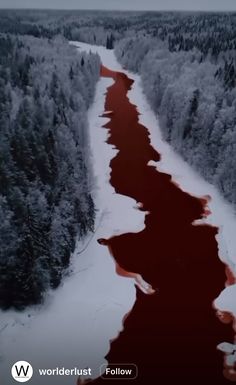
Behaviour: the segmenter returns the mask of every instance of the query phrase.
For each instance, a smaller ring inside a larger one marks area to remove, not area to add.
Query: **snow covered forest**
[[[96,54],[79,53],[67,43],[72,40],[107,46],[108,50],[114,48],[117,58],[124,67],[141,75],[144,92],[152,108],[159,118],[163,136],[183,157],[209,181],[215,185],[229,202],[236,204],[236,88],[236,13],[159,13],[79,11],[0,11],[0,128],[1,132],[0,153],[0,307],[7,308],[13,306],[20,309],[28,305],[40,302],[46,289],[57,287],[69,262],[77,236],[81,237],[94,227],[95,210],[91,194],[92,169],[89,163],[87,129],[87,111],[93,100],[96,83],[99,77],[100,59]]]
[[[30,304],[40,303],[47,288],[56,288],[60,283],[64,269],[69,265],[70,255],[74,248],[77,236],[81,237],[93,228],[95,211],[90,192],[91,175],[87,134],[87,111],[93,99],[96,83],[99,77],[100,61],[98,55],[80,54],[62,37],[51,39],[0,33],[0,128],[1,132],[0,153],[0,304],[2,308],[16,307],[20,309]]]
[[[25,34],[36,36],[52,37],[60,34],[69,40],[83,41],[92,44],[104,45],[108,48],[114,48],[118,59],[126,69],[141,73],[144,91],[154,111],[158,114],[164,138],[193,166],[209,181],[215,185],[229,202],[236,204],[236,164],[233,160],[236,148],[236,133],[235,129],[236,115],[235,105],[236,47],[236,13],[215,13],[137,12],[61,11],[3,11],[0,23],[0,31]]]
[[[149,33],[124,39],[116,45],[116,54],[124,67],[141,74],[144,91],[154,111],[158,114],[164,138],[171,143],[174,148],[209,181],[217,186],[226,199],[236,205],[236,164],[235,160],[236,146],[236,44],[235,40],[236,32],[236,14],[200,14],[198,15],[182,15],[164,20],[156,27],[150,25]]]

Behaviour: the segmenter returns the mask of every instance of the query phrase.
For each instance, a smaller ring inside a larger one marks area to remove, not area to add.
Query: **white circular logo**
[[[25,361],[18,361],[12,366],[11,373],[13,378],[18,382],[25,382],[29,381],[32,377],[33,373],[33,369],[30,363],[29,363]]]

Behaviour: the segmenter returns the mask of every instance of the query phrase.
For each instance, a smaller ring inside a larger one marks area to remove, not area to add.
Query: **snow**
[[[20,360],[30,361],[34,369],[34,375],[31,381],[32,385],[49,384],[75,384],[76,380],[74,376],[46,377],[37,375],[37,369],[62,367],[69,368],[92,368],[92,378],[100,376],[100,366],[106,363],[105,357],[110,348],[110,341],[118,336],[123,327],[123,318],[133,307],[136,297],[135,279],[118,276],[115,270],[115,262],[109,253],[108,248],[98,244],[97,239],[128,232],[138,232],[144,228],[145,213],[138,210],[137,203],[132,199],[116,194],[114,190],[109,183],[110,170],[109,165],[111,159],[116,155],[117,151],[106,143],[108,132],[103,126],[109,119],[100,117],[104,111],[105,94],[108,86],[112,84],[112,79],[101,79],[98,83],[94,103],[89,112],[89,127],[92,155],[92,161],[96,183],[93,194],[98,211],[97,216],[96,233],[89,235],[84,244],[80,242],[77,246],[70,267],[71,274],[65,278],[61,286],[55,291],[49,292],[44,305],[31,308],[21,313],[15,311],[1,312],[0,336],[1,340],[0,368],[1,376],[4,380],[4,385],[11,385],[13,380],[9,376],[12,364]]]
[[[228,312],[232,314],[236,315],[236,284],[235,284],[225,288],[224,290],[215,301],[215,303],[214,303],[217,309],[218,309],[222,312]]]
[[[121,65],[117,60],[114,54],[114,50],[109,50],[107,49],[103,46],[91,45],[86,43],[80,42],[75,42],[73,41],[69,43],[73,45],[76,47],[81,51],[96,53],[100,56],[103,65],[110,69],[114,71],[121,71],[126,73],[131,76],[132,79],[133,75],[129,72],[124,70]]]

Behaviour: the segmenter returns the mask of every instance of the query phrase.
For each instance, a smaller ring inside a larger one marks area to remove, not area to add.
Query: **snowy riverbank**
[[[97,239],[107,237],[121,233],[141,231],[144,225],[144,213],[137,210],[135,201],[115,193],[109,182],[109,163],[116,153],[115,149],[106,144],[107,132],[102,126],[106,123],[107,119],[100,117],[104,112],[105,93],[112,80],[101,78],[98,83],[94,102],[89,112],[89,124],[93,166],[96,179],[93,195],[98,210],[97,214],[96,233],[90,235],[84,240],[84,244],[79,243],[73,256],[70,269],[71,273],[57,290],[49,293],[43,306],[29,309],[21,313],[13,311],[1,312],[0,338],[1,342],[0,357],[0,366],[1,376],[4,380],[4,385],[12,384],[14,380],[10,376],[10,369],[13,363],[19,360],[25,360],[31,363],[35,371],[31,383],[35,385],[45,384],[45,378],[37,375],[38,368],[75,367],[83,368],[90,367],[94,378],[99,376],[100,366],[106,362],[104,358],[110,349],[110,340],[116,338],[123,326],[123,317],[132,309],[136,295],[135,283],[134,279],[124,278],[117,275],[115,271],[115,264],[107,248],[98,244]],[[76,377],[46,377],[47,384],[75,384]]]
[[[197,197],[212,197],[208,202],[210,214],[204,219],[196,223],[206,223],[219,227],[219,232],[217,238],[220,259],[228,266],[236,277],[236,215],[231,205],[227,203],[214,186],[203,180],[203,178],[198,174],[177,154],[173,150],[170,145],[163,140],[159,126],[158,120],[148,103],[143,93],[140,76],[124,70],[115,57],[113,50],[108,50],[101,46],[94,46],[83,43],[73,43],[82,50],[96,52],[100,55],[103,65],[112,70],[125,72],[134,82],[132,88],[128,95],[130,102],[136,105],[140,114],[139,118],[139,122],[145,126],[149,131],[152,145],[161,155],[161,161],[156,163],[152,162],[158,169],[171,175],[174,182],[178,183],[182,190],[187,192]],[[232,284],[226,287],[214,302],[215,307],[220,312],[228,312],[236,318],[236,300],[235,302],[236,284]],[[236,359],[235,354],[231,354],[236,348],[231,348],[230,352],[228,346],[223,343],[218,347],[227,354],[226,362],[232,363]]]

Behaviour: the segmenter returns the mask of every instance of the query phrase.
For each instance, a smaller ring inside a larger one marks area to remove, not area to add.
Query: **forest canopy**
[[[173,18],[164,26],[150,28],[149,32],[122,39],[118,43],[115,50],[117,57],[124,67],[141,75],[144,92],[155,113],[158,115],[163,136],[182,156],[189,163],[203,175],[205,179],[214,184],[229,202],[236,204],[236,164],[234,160],[236,151],[236,107],[236,14],[189,14]]]
[[[95,212],[91,195],[88,140],[87,135],[87,111],[93,99],[96,83],[99,76],[100,60],[97,55],[78,53],[63,37],[56,37],[52,39],[0,34],[0,43],[0,199],[0,306],[4,308],[12,307],[21,308],[41,301],[44,293],[48,288],[56,288],[60,283],[64,270],[68,265],[77,237],[81,237],[93,229]]]

